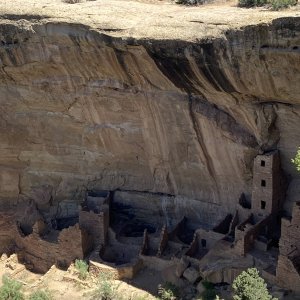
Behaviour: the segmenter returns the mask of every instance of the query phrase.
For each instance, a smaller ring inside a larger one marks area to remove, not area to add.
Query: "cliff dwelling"
[[[182,290],[192,291],[182,300],[191,300],[203,287],[198,284],[207,282],[231,297],[233,280],[246,269],[254,267],[266,282],[268,290],[281,300],[297,299],[300,295],[300,173],[292,162],[300,143],[300,21],[299,4],[281,11],[269,11],[268,7],[248,9],[229,3],[186,6],[167,0],[113,1],[113,6],[104,0],[68,2],[59,0],[28,0],[28,6],[20,0],[15,0],[16,5],[0,0],[0,276],[8,271],[17,276],[18,272],[11,265],[11,261],[20,267],[24,288],[37,287],[25,282],[26,276],[45,276],[57,272],[71,282],[72,268],[77,260],[86,262],[89,274],[97,278],[106,273],[119,282],[149,291],[157,297],[157,283],[170,283]],[[66,290],[66,299],[78,299]],[[92,282],[80,282],[87,289]]]
[[[291,217],[282,216],[285,194],[285,181],[281,171],[279,151],[275,150],[255,157],[253,165],[253,185],[251,198],[246,200],[244,194],[236,201],[236,209],[229,213],[225,211],[215,220],[209,223],[203,221],[192,213],[177,208],[174,196],[169,195],[117,190],[113,191],[98,190],[86,191],[83,202],[77,206],[59,203],[59,208],[54,210],[49,207],[49,211],[56,211],[56,216],[42,213],[35,206],[35,219],[31,228],[28,224],[17,221],[14,225],[14,250],[26,267],[36,272],[46,273],[52,265],[65,269],[76,259],[88,258],[92,274],[107,272],[107,266],[115,279],[133,279],[143,267],[147,266],[158,271],[165,269],[173,270],[170,279],[187,280],[191,285],[203,278],[213,283],[231,284],[233,280],[245,267],[254,265],[260,268],[264,278],[273,284],[277,284],[287,289],[298,292],[300,284],[300,248],[297,244],[300,218],[300,202],[295,203]],[[154,206],[147,205],[150,197]],[[218,263],[217,269],[215,263],[217,259]]]

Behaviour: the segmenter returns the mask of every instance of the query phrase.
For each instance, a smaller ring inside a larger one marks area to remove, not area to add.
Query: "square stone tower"
[[[253,175],[253,185],[251,206],[253,213],[256,218],[264,217],[270,214],[277,214],[279,209],[282,192],[281,191],[281,173],[279,152],[276,150],[262,155],[258,155],[254,160]]]

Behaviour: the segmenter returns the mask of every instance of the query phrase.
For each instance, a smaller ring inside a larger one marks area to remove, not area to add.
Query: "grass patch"
[[[46,290],[38,290],[34,292],[29,296],[29,300],[53,300],[53,297],[50,291]]]
[[[98,280],[98,286],[94,292],[93,291],[91,299],[96,300],[116,300],[122,298],[120,297],[119,297],[117,292],[118,286],[114,285],[112,280],[113,280],[112,276],[109,274],[100,273]]]
[[[85,261],[77,259],[75,262],[75,267],[79,273],[78,277],[80,278],[78,279],[85,280],[87,278],[88,274],[88,270],[89,266],[88,265]]]
[[[162,285],[160,284],[158,287],[158,291],[159,299],[164,300],[177,300],[179,295],[179,292],[177,287],[173,284],[169,282],[167,282]]]
[[[22,288],[22,284],[19,282],[4,275],[2,278],[2,286],[0,289],[0,300],[24,300],[25,298],[21,290]]]
[[[241,7],[249,8],[254,7],[268,6],[269,7],[273,10],[278,10],[290,7],[296,5],[298,2],[298,0],[239,0],[238,5]]]

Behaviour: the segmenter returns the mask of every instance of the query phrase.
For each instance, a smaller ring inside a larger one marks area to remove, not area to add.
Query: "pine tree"
[[[257,268],[250,268],[246,271],[243,271],[234,281],[232,285],[234,291],[234,295],[233,299],[236,300],[276,300],[268,293],[267,286],[263,278],[260,277]]]
[[[300,172],[300,146],[299,148],[294,159],[290,160],[295,164],[297,170]]]

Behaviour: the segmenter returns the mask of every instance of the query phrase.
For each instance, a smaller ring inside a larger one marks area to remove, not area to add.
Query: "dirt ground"
[[[13,255],[8,258],[4,254],[0,259],[0,279],[3,275],[7,275],[23,284],[22,290],[25,295],[29,295],[36,290],[49,290],[54,299],[67,300],[92,299],[93,292],[97,287],[97,279],[89,277],[84,281],[80,280],[74,266],[72,264],[67,271],[65,271],[58,269],[54,266],[44,275],[33,273],[27,270],[22,264],[18,263],[16,255]],[[160,276],[154,271],[145,269],[141,271],[141,276],[138,276],[138,279],[131,282],[120,281],[116,280],[112,281],[112,285],[116,288],[118,294],[122,295],[122,300],[131,300],[136,299],[151,300],[156,299],[151,293],[155,294],[157,291],[157,285],[159,284]],[[150,292],[146,291],[149,287]],[[0,280],[0,287],[2,284]]]
[[[247,25],[270,22],[276,18],[285,17],[293,17],[300,16],[300,5],[289,9],[277,12],[268,10],[264,8],[259,8],[249,9],[237,7],[237,0],[216,0],[217,2],[200,6],[190,6],[178,5],[170,0],[138,0],[134,1],[122,0],[101,0],[91,1],[81,0],[84,2],[73,4],[64,3],[60,0],[0,0],[0,22],[14,22],[23,18],[23,21],[18,21],[21,26],[25,26],[26,20],[34,24],[52,22],[64,22],[87,25],[93,29],[111,36],[124,37],[130,37],[148,39],[176,39],[194,41],[205,38],[217,37],[223,34],[227,29],[236,29]]]

